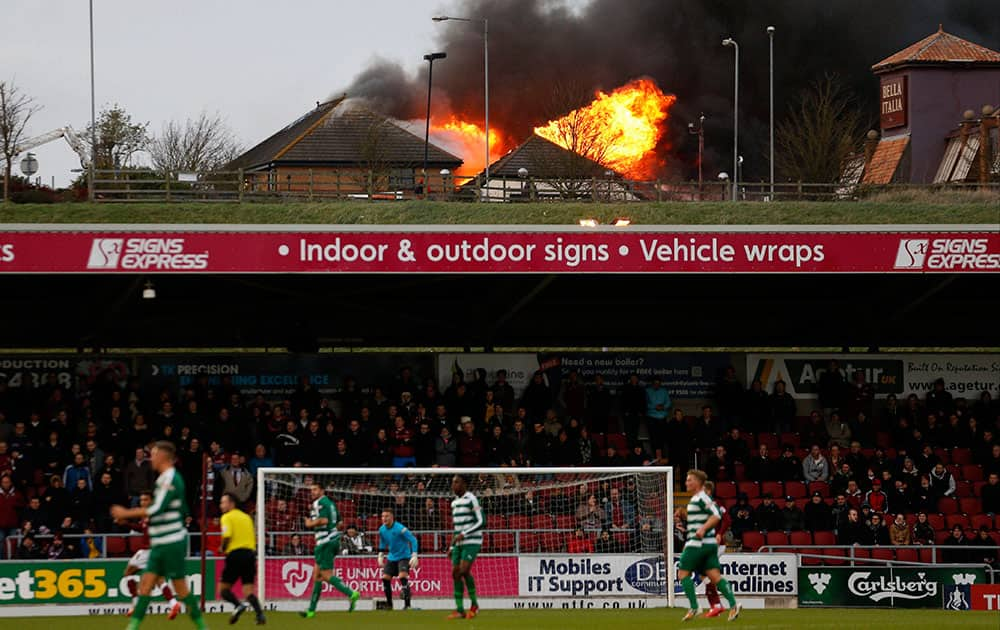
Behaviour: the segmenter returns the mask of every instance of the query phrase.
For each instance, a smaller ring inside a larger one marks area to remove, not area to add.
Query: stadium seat
[[[950,514],[945,516],[946,529],[950,530],[957,525],[965,529],[971,528],[971,522],[969,517],[965,514]]]
[[[956,491],[955,496],[961,499],[975,496],[973,492],[974,490],[973,482],[969,482],[960,480],[956,480]]]
[[[994,520],[993,516],[983,513],[976,514],[971,517],[971,525],[973,529],[978,530],[983,527],[985,527],[989,530],[994,530]]]
[[[422,552],[432,552],[438,550],[435,541],[435,535],[432,533],[422,533],[417,535],[419,550]]]
[[[948,531],[936,531],[935,534],[935,544],[940,545],[946,541],[950,534]]]
[[[885,449],[890,447],[892,444],[892,438],[890,433],[886,432],[876,432],[876,445],[881,448]]]
[[[620,453],[624,453],[628,451],[628,441],[625,435],[616,433],[606,435],[608,446],[612,446]]]
[[[896,547],[896,560],[903,562],[919,562],[918,550],[911,547]]]
[[[556,529],[565,530],[574,530],[577,526],[577,521],[574,515],[559,515],[555,517],[555,525]]]
[[[963,465],[971,464],[972,460],[971,449],[967,448],[953,448],[950,454],[952,464]]]
[[[955,480],[959,480],[963,478],[962,475],[962,467],[957,465],[946,465],[946,468],[951,474]]]
[[[632,549],[632,545],[631,536],[629,532],[618,531],[613,533],[614,539],[621,545],[624,550],[628,551]]]
[[[604,451],[607,447],[606,435],[599,433],[593,434],[591,436],[597,446],[598,450]]]
[[[944,515],[953,514],[958,512],[958,504],[955,499],[948,497],[941,497],[938,502],[938,512]]]
[[[531,532],[521,532],[518,534],[519,542],[519,546],[518,553],[522,554],[531,553],[536,553],[539,548],[539,535]]]
[[[760,487],[758,483],[753,481],[742,481],[737,484],[738,489],[738,493],[745,493],[749,498],[753,499],[760,496]]]
[[[352,501],[346,500],[338,503],[338,509],[340,518],[346,523],[350,523],[356,519],[357,515],[356,504]]]
[[[828,482],[818,481],[808,483],[808,494],[811,495],[816,492],[820,492],[822,497],[826,498],[830,498],[830,488]]]
[[[737,495],[737,485],[733,482],[728,481],[724,482],[720,482],[716,485],[715,496],[718,499],[723,500],[734,499]]]
[[[565,550],[565,542],[567,537],[564,533],[550,532],[545,532],[541,534],[541,551],[544,553],[558,553]]]
[[[532,528],[536,530],[544,530],[551,529],[553,526],[552,518],[546,514],[538,514],[532,517]]]
[[[744,550],[751,552],[756,552],[766,544],[764,535],[759,532],[747,531],[742,535],[742,542]]]
[[[892,548],[877,548],[872,551],[871,557],[874,559],[892,561],[896,559],[896,557]]]
[[[128,536],[128,543],[129,553],[132,554],[147,547],[143,536],[134,536]]]
[[[765,538],[767,546],[785,546],[789,545],[788,535],[780,531],[768,531]]]
[[[798,433],[790,432],[785,432],[780,435],[780,440],[782,447],[786,444],[790,444],[794,448],[798,448],[800,445],[800,437]]]
[[[980,466],[973,464],[966,464],[961,466],[961,475],[956,477],[956,479],[963,479],[967,481],[975,482],[984,480],[983,470]]]
[[[789,540],[791,545],[800,546],[809,546],[813,544],[813,537],[811,532],[805,531],[792,531]]]
[[[784,483],[784,491],[787,496],[791,496],[796,499],[803,498],[809,496],[808,490],[804,482],[798,481],[790,481]]]
[[[872,564],[865,561],[871,558],[871,554],[870,550],[866,549],[858,548],[853,548],[852,550],[855,561],[855,564]],[[850,557],[850,554],[847,555]]]
[[[515,536],[511,533],[494,533],[489,535],[490,541],[489,551],[493,553],[503,553],[508,554],[514,552],[515,548]]]
[[[511,530],[523,530],[530,529],[531,525],[531,519],[524,515],[517,514],[508,516],[508,523]]]
[[[815,566],[823,564],[823,559],[815,557],[811,554],[817,554],[816,550],[809,548],[804,548],[800,549],[795,549],[796,553],[800,555],[802,565],[807,566]]]
[[[836,545],[836,535],[831,531],[817,531],[812,534],[815,545]]]
[[[733,465],[733,470],[734,472],[732,480],[739,482],[747,481],[746,476],[746,468],[745,464],[741,463],[737,463]]]
[[[771,496],[776,498],[785,496],[784,485],[781,481],[764,481],[760,486],[761,494],[771,494]]]
[[[491,514],[487,516],[487,529],[492,530],[504,530],[508,529],[507,518],[501,514]]]
[[[366,531],[377,532],[381,524],[381,516],[369,516],[364,523],[364,527]]]
[[[758,445],[765,444],[772,453],[780,450],[780,445],[778,436],[773,433],[768,433],[762,432],[757,437]]]
[[[959,512],[969,515],[978,514],[982,509],[982,500],[979,498],[966,497],[958,499],[959,507]]]
[[[841,558],[843,559],[825,558],[824,557],[823,562],[832,566],[838,566],[846,564],[846,552],[844,549],[834,548],[821,549],[822,556],[832,556]]]
[[[750,505],[753,510],[757,510],[760,506],[762,503],[762,499],[760,498],[756,498],[748,500]]]
[[[919,554],[920,562],[926,563],[930,563],[934,562],[934,550],[927,548],[919,548]]]
[[[948,450],[940,447],[932,449],[934,454],[942,464],[946,465],[946,466],[952,463]]]
[[[106,552],[109,557],[125,557],[129,555],[128,550],[128,546],[124,537],[120,536],[109,536],[106,540],[107,547]]]
[[[972,488],[972,496],[981,497],[982,488],[986,485],[986,481],[978,481],[974,482],[971,482]]]
[[[927,514],[928,522],[935,531],[944,529],[945,525],[945,519],[943,515],[937,514]]]

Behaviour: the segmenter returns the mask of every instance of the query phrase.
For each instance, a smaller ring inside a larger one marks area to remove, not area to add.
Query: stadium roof
[[[1000,67],[1000,53],[956,36],[945,32],[942,24],[937,32],[874,65],[871,69],[877,74],[908,66],[935,66],[964,65],[992,67]]]
[[[275,165],[333,166],[354,165],[370,162],[372,158],[366,145],[377,132],[379,159],[391,164],[417,165],[422,163],[424,154],[424,140],[398,125],[390,119],[357,103],[342,97],[321,104],[238,157],[230,166],[247,170],[270,168]],[[456,168],[463,163],[461,159],[430,143],[429,148],[429,164],[438,167]]]

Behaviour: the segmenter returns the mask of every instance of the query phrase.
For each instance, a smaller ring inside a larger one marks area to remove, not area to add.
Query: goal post
[[[377,559],[381,513],[390,508],[398,521],[415,534],[419,549],[419,565],[409,573],[414,608],[433,609],[455,608],[449,551],[454,537],[451,509],[453,476],[463,475],[469,489],[478,499],[485,517],[482,548],[472,567],[481,609],[634,608],[673,606],[675,593],[674,507],[673,472],[670,467],[590,468],[260,468],[257,472],[258,597],[279,610],[304,609],[313,587],[313,533],[303,525],[312,503],[309,487],[318,482],[336,506],[345,530],[333,573],[362,595],[357,610],[373,610],[384,600],[382,574]],[[347,599],[327,583],[318,610],[338,610],[347,608]],[[399,580],[393,580],[394,603],[401,606]]]

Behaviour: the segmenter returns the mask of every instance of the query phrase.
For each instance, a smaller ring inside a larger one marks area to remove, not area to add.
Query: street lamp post
[[[94,41],[93,0],[89,0],[90,67],[91,107],[91,145],[88,169],[88,198],[92,203],[95,199],[95,168],[96,142],[96,103],[95,98]]]
[[[448,16],[437,16],[432,18],[433,22],[456,21],[474,23],[479,23],[483,24],[484,52],[485,116],[484,120],[485,134],[485,200],[489,201],[490,165],[490,146],[489,123],[489,52],[488,37],[489,33],[488,24],[488,19],[465,18]]]
[[[733,158],[732,191],[732,201],[737,201],[739,180],[738,169],[739,168],[738,161],[739,157],[738,152],[738,132],[739,110],[739,46],[737,42],[731,38],[727,38],[721,43],[725,46],[730,46],[734,48],[735,55],[734,96],[734,137]]]
[[[775,151],[774,128],[774,89],[775,85],[774,80],[774,35],[776,30],[774,26],[769,26],[766,30],[769,37],[770,65],[770,160],[770,201],[775,201],[775,170],[774,155]]]
[[[428,82],[427,111],[425,134],[424,154],[422,176],[423,174],[423,192],[426,199],[428,192],[428,172],[429,150],[429,134],[431,115],[431,96],[432,84],[433,64],[435,60],[444,60],[447,56],[445,52],[426,54],[423,58],[429,63]]]
[[[703,164],[704,142],[704,127],[705,115],[701,114],[699,118],[699,125],[696,129],[693,123],[689,123],[688,128],[690,134],[698,136],[698,179],[699,201],[703,185]]]

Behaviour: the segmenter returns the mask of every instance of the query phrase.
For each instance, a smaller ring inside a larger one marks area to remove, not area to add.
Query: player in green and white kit
[[[479,611],[475,582],[471,573],[471,568],[482,546],[485,518],[477,498],[467,490],[467,482],[463,477],[455,475],[452,482],[452,490],[456,497],[451,504],[452,515],[454,527],[454,536],[451,549],[451,556],[453,567],[453,581],[456,610],[449,615],[448,619],[473,618]],[[464,589],[468,588],[471,604],[468,613],[464,609]]]
[[[321,484],[315,483],[310,486],[312,502],[310,516],[305,519],[305,526],[315,531],[315,544],[314,557],[315,561],[314,582],[309,608],[299,614],[305,618],[315,617],[315,612],[322,590],[324,582],[328,582],[349,598],[349,612],[354,610],[360,594],[349,587],[337,576],[333,574],[335,558],[339,552],[343,526],[334,502],[327,496]]]
[[[692,495],[687,506],[687,540],[680,558],[678,576],[691,607],[683,620],[688,621],[696,617],[699,610],[692,573],[697,573],[708,577],[730,604],[729,621],[736,620],[743,607],[738,604],[728,583],[721,575],[715,527],[721,522],[721,514],[711,497],[703,489],[708,476],[702,471],[693,469],[688,472],[686,480],[686,489]]]
[[[150,456],[152,468],[158,473],[153,503],[147,507],[126,508],[119,505],[111,506],[111,517],[117,521],[132,520],[148,518],[148,533],[150,541],[150,549],[147,564],[138,588],[138,599],[127,627],[128,630],[138,629],[146,613],[150,600],[151,591],[161,578],[171,581],[176,596],[184,603],[193,622],[201,630],[206,630],[206,624],[197,599],[187,586],[185,564],[187,553],[185,520],[188,514],[185,498],[185,483],[174,466],[176,450],[173,442],[159,441],[154,444]]]

